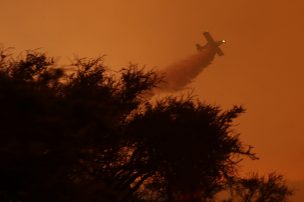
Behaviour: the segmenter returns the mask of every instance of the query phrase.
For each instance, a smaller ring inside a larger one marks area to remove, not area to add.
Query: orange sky
[[[133,0],[25,0],[0,0],[0,41],[5,47],[12,46],[16,47],[17,51],[42,47],[52,56],[62,56],[61,62],[65,62],[75,54],[81,56],[95,56],[107,54],[106,62],[108,66],[117,69],[127,65],[129,61],[153,67],[162,68],[195,53],[195,42],[205,43],[201,33],[209,30],[215,38],[228,40],[227,44],[222,48],[226,55],[215,59],[214,63],[201,74],[192,85],[200,98],[210,103],[215,103],[227,108],[235,104],[242,104],[249,110],[238,120],[240,124],[237,128],[244,142],[253,145],[261,160],[245,164],[246,170],[265,172],[272,171],[278,171],[293,180],[304,180],[304,138],[303,109],[304,97],[303,91],[304,83],[303,75],[304,71],[303,53],[304,43],[304,2],[300,0],[253,0],[255,1],[233,0],[226,1],[220,0]]]

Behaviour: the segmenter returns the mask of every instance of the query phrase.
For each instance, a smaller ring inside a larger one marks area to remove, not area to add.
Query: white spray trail
[[[203,70],[209,65],[211,64],[213,60],[216,53],[212,47],[206,47],[196,54],[189,57],[179,62],[173,64],[169,66],[160,72],[164,75],[164,81],[160,87],[160,91],[171,92],[182,90],[196,78],[201,72]]]

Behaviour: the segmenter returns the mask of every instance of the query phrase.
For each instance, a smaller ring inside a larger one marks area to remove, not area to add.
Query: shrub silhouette
[[[51,58],[38,51],[27,51],[17,59],[9,55],[8,50],[2,50],[0,56],[0,123],[1,127],[0,144],[0,201],[104,201],[205,201],[213,199],[217,193],[227,188],[237,177],[237,166],[242,157],[256,158],[250,147],[243,144],[232,129],[233,121],[244,109],[238,105],[224,112],[220,107],[199,102],[190,97],[179,98],[175,97],[168,97],[155,102],[150,99],[151,92],[161,81],[160,77],[152,71],[148,71],[132,64],[115,74],[105,67],[103,57],[90,59],[86,58],[75,59],[67,72]],[[240,189],[241,186],[230,186],[236,188]],[[242,190],[249,189],[243,185]]]
[[[230,188],[231,194],[231,198],[223,201],[230,202],[228,201],[239,202],[245,201],[252,202],[272,202],[279,201],[283,202],[287,201],[289,196],[293,193],[287,186],[283,176],[275,173],[271,173],[266,177],[260,176],[256,173],[252,173],[248,178],[241,178],[236,180]]]

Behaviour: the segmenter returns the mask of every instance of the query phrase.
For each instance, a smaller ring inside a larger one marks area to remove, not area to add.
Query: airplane
[[[201,51],[207,47],[210,46],[214,49],[215,49],[216,53],[220,56],[224,55],[223,51],[218,47],[227,42],[225,40],[215,41],[212,37],[209,32],[204,32],[203,34],[207,41],[207,44],[203,46],[199,45],[201,44],[196,44],[196,47],[198,51]]]

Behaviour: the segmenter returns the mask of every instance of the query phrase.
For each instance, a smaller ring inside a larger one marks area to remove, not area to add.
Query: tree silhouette
[[[251,176],[247,178],[243,178],[236,180],[231,188],[231,198],[224,201],[243,202],[241,201],[252,202],[286,202],[291,194],[292,196],[292,191],[288,187],[282,175],[274,173],[270,173],[267,177],[261,176],[255,173],[251,175]]]
[[[202,103],[191,97],[167,97],[157,101],[151,99],[151,91],[162,81],[154,71],[147,71],[137,65],[132,64],[115,74],[104,65],[104,57],[90,59],[80,58],[74,60],[67,71],[55,63],[54,59],[38,51],[27,51],[17,58],[10,55],[8,50],[2,50],[0,54],[0,159],[0,201],[71,201],[75,202],[116,201],[205,201],[214,199],[217,193],[228,188],[235,191],[235,197],[242,197],[250,189],[243,180],[236,184],[237,166],[243,157],[256,158],[250,147],[243,144],[233,130],[233,121],[244,110],[240,105],[226,111],[217,106]],[[285,196],[291,194],[283,182],[281,188],[285,188]],[[260,189],[261,197],[267,192]],[[267,187],[263,179],[259,178],[260,182]],[[276,183],[281,180],[274,177]],[[273,180],[271,175],[267,181]]]
[[[137,112],[127,126],[125,144],[132,148],[132,153],[126,163],[117,171],[122,173],[118,176],[127,175],[127,179],[131,178],[135,179],[140,176],[141,178],[156,177],[162,179],[153,181],[158,184],[156,187],[165,191],[164,197],[169,201],[176,201],[180,198],[188,198],[192,201],[201,201],[202,198],[212,198],[218,191],[222,189],[227,181],[235,175],[236,168],[241,156],[248,156],[254,159],[256,158],[254,154],[240,142],[238,135],[233,134],[231,130],[232,120],[245,110],[241,107],[236,106],[230,110],[226,111],[222,111],[219,107],[209,105],[194,101],[190,98],[180,99],[168,97],[155,104],[146,104],[141,111]]]
[[[67,75],[62,68],[57,67],[53,59],[38,51],[26,51],[24,56],[17,59],[10,57],[7,51],[2,51],[0,61],[0,84],[1,160],[0,173],[1,177],[0,188],[0,197],[5,201],[13,200],[26,201],[78,201],[79,190],[90,184],[95,184],[95,176],[89,172],[97,156],[103,156],[103,161],[109,160],[118,145],[122,123],[126,116],[140,104],[143,99],[139,96],[154,86],[158,78],[151,72],[145,72],[134,65],[121,71],[121,77],[115,80],[106,72],[102,57],[94,59],[77,59],[71,66],[75,70]],[[87,197],[85,201],[90,201]]]

